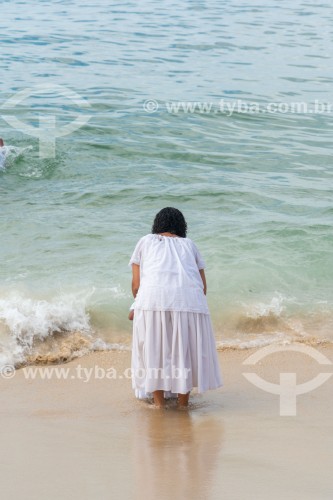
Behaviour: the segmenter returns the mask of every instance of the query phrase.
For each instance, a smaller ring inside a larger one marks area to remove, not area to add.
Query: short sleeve
[[[135,264],[140,265],[142,258],[142,254],[144,239],[144,237],[142,237],[137,243],[134,250],[132,255],[128,264],[128,266],[130,266],[134,263]]]
[[[197,246],[194,242],[192,242],[193,244],[195,256],[196,261],[199,270],[204,269],[206,266],[205,262]]]

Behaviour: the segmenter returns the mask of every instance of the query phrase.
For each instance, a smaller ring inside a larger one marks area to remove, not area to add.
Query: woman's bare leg
[[[162,408],[165,406],[164,395],[164,390],[158,390],[153,392],[154,402],[155,406],[161,408]]]
[[[189,402],[190,392],[189,392],[185,394],[178,393],[178,405],[181,407],[187,407]]]

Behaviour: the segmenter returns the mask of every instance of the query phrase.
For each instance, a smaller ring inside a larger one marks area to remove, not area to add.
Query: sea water
[[[332,101],[332,10],[328,3],[295,0],[292,4],[273,0],[157,2],[153,0],[136,3],[47,1],[31,3],[13,0],[1,3],[1,56],[0,133],[7,147],[0,164],[0,233],[1,243],[0,296],[0,363],[63,361],[93,349],[130,348],[132,323],[127,319],[131,299],[131,271],[127,264],[138,239],[149,232],[155,215],[163,206],[177,206],[184,214],[189,226],[188,237],[196,242],[207,264],[208,300],[218,348],[244,348],[272,343],[333,341],[332,176],[332,111],[318,112],[313,105]],[[309,112],[296,112],[291,106],[300,101],[312,106]],[[79,116],[82,125],[68,134],[62,132]],[[267,104],[284,103],[278,112],[266,111]],[[54,132],[62,134],[54,139],[54,155],[50,138]],[[252,105],[253,113],[242,108]]]

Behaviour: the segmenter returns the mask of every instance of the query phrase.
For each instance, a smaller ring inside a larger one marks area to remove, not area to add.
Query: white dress
[[[219,366],[214,335],[206,297],[203,290],[203,285],[199,270],[205,268],[205,263],[195,243],[190,238],[173,237],[156,234],[147,234],[138,241],[128,265],[136,264],[140,265],[140,286],[133,305],[134,310],[132,352],[132,384],[136,397],[141,399],[151,397],[154,390],[164,390],[166,397],[180,393],[185,394],[196,388],[200,393],[210,389],[215,389],[222,386],[223,382]]]

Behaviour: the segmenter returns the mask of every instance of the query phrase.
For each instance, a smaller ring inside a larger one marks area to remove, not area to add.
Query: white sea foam
[[[50,301],[28,298],[16,293],[12,293],[8,296],[0,299],[0,325],[1,329],[0,344],[0,363],[19,364],[24,362],[27,356],[32,354],[37,343],[45,341],[56,334],[80,332],[81,335],[87,335],[91,332],[90,319],[86,311],[86,298],[71,294],[63,295]]]
[[[266,317],[270,315],[279,316],[282,314],[285,309],[285,302],[287,301],[289,302],[293,299],[287,298],[279,292],[275,292],[270,302],[258,302],[251,305],[243,304],[244,308],[246,308],[246,315],[251,318]]]
[[[109,343],[105,342],[100,339],[97,339],[93,344],[94,349],[92,350],[112,351],[114,350],[119,351],[130,351],[132,347],[128,344],[124,343]]]
[[[74,330],[86,331],[90,331],[89,317],[85,309],[85,300],[76,296],[68,294],[50,301],[44,300],[35,300],[30,298],[26,298],[14,293],[12,293],[7,299],[0,299],[0,319],[8,328],[12,336],[22,340],[30,346],[35,337],[42,339],[54,331],[76,331]]]
[[[14,161],[22,156],[27,151],[33,150],[32,146],[25,147],[23,148],[9,145],[5,145],[7,146],[0,147],[0,170],[4,170],[8,166]]]
[[[332,340],[322,338],[322,339],[311,336],[303,336],[301,337],[289,335],[283,332],[278,332],[274,334],[258,336],[258,337],[246,340],[237,338],[223,340],[216,343],[217,350],[239,349],[242,350],[254,348],[260,348],[269,345],[287,345],[297,343],[303,343],[313,345],[332,343]]]

